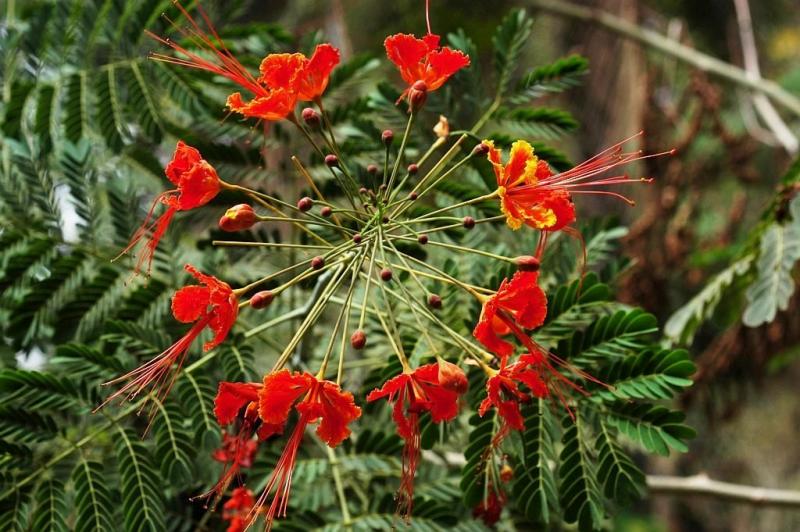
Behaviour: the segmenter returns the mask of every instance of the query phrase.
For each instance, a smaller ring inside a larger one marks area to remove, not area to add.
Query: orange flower
[[[280,458],[264,490],[249,514],[252,523],[274,489],[274,495],[266,513],[267,529],[271,529],[275,517],[285,516],[289,500],[293,470],[299,447],[308,424],[320,421],[316,431],[319,437],[331,447],[336,447],[350,435],[349,423],[361,416],[361,410],[355,403],[351,393],[342,391],[338,385],[326,380],[321,380],[308,373],[292,372],[281,370],[265,376],[258,400],[259,415],[263,423],[272,426],[286,426],[292,406],[299,413],[299,419]]]
[[[186,144],[182,141],[178,141],[173,157],[165,169],[166,176],[177,188],[163,193],[155,199],[142,225],[133,235],[128,245],[117,258],[133,249],[140,240],[150,235],[136,262],[134,275],[138,274],[142,266],[146,261],[148,276],[150,272],[153,258],[159,242],[166,231],[175,213],[200,207],[208,203],[219,193],[221,182],[216,171],[207,161],[202,158],[198,150]],[[155,208],[160,203],[168,208],[158,219],[152,220]]]
[[[232,93],[227,100],[227,106],[233,111],[243,115],[269,121],[276,121],[287,117],[293,110],[297,101],[317,100],[326,88],[331,71],[339,62],[339,51],[329,44],[318,45],[310,59],[301,54],[270,54],[262,61],[259,78],[255,78],[227,49],[205,13],[197,7],[211,35],[205,32],[177,0],[175,4],[189,23],[189,27],[185,29],[173,23],[174,28],[205,50],[213,59],[209,59],[188,50],[170,39],[165,39],[149,32],[147,34],[176,51],[180,57],[173,57],[162,54],[150,54],[153,59],[207,71],[227,78],[252,95],[252,99],[246,103],[239,92]]]
[[[528,353],[520,356],[519,360],[512,364],[501,364],[501,369],[488,379],[486,384],[487,396],[481,403],[478,411],[480,416],[484,416],[491,407],[497,408],[498,413],[503,419],[505,424],[501,432],[506,432],[510,429],[517,430],[524,430],[524,420],[520,411],[520,402],[528,401],[531,396],[540,398],[549,396],[549,392],[546,384],[537,368],[541,366],[544,359],[542,355]],[[523,384],[528,388],[529,393],[524,392],[519,389],[519,384]]]
[[[158,356],[132,371],[104,384],[108,385],[123,381],[130,381],[119,390],[110,396],[101,406],[118,397],[125,395],[128,400],[135,398],[151,384],[155,383],[158,399],[162,402],[170,390],[185,359],[189,348],[194,341],[206,327],[214,333],[213,338],[204,344],[204,350],[208,351],[221,343],[226,337],[236,320],[238,312],[238,303],[236,295],[228,284],[212,276],[203,274],[192,266],[187,264],[184,269],[204,285],[191,285],[183,287],[174,294],[172,301],[172,311],[174,318],[183,323],[194,323],[191,329],[179,340]]]
[[[538,272],[529,272],[517,271],[511,280],[504,279],[495,295],[488,298],[484,303],[479,321],[473,331],[474,337],[488,349],[502,358],[509,356],[514,350],[514,346],[500,337],[512,332],[507,322],[510,318],[523,328],[530,329],[538,327],[543,323],[547,312],[547,299],[543,291],[538,285]],[[506,316],[502,316],[500,312],[505,312]]]
[[[450,374],[449,382],[441,382],[440,364],[432,363],[420,367],[413,371],[409,369],[387,381],[382,388],[371,391],[367,397],[367,401],[371,402],[385,397],[394,404],[392,417],[396,424],[398,434],[404,439],[403,464],[400,487],[398,493],[398,510],[402,510],[406,517],[409,517],[412,509],[414,487],[413,483],[420,454],[420,441],[419,414],[425,411],[430,412],[433,423],[452,420],[458,414],[458,399],[460,392],[452,390],[454,382],[466,382],[466,378],[457,366],[445,368],[445,375]],[[456,372],[461,372],[461,376],[456,377]]]
[[[508,162],[503,164],[500,150],[494,147],[493,141],[483,141],[488,148],[487,157],[494,167],[502,211],[506,217],[507,224],[514,230],[525,224],[544,231],[557,231],[576,221],[572,194],[595,194],[613,196],[633,205],[633,201],[618,193],[595,189],[595,187],[651,181],[651,179],[632,179],[625,174],[601,178],[597,176],[622,165],[638,160],[674,153],[674,150],[650,155],[641,155],[640,151],[622,152],[622,144],[642,134],[639,133],[612,146],[586,161],[567,171],[554,174],[547,163],[534,155],[532,146],[521,139],[513,143]]]
[[[470,65],[470,60],[468,56],[459,50],[454,50],[448,47],[439,47],[440,36],[429,33],[421,40],[410,34],[395,34],[386,38],[384,44],[387,56],[399,69],[401,76],[408,86],[401,95],[400,99],[406,97],[413,85],[418,81],[422,81],[427,91],[432,91],[439,88],[454,74],[461,69]]]
[[[239,487],[234,490],[230,498],[223,506],[222,519],[230,522],[226,532],[244,532],[247,527],[248,521],[246,517],[249,513],[254,505],[254,500],[252,492],[248,489],[243,487]]]

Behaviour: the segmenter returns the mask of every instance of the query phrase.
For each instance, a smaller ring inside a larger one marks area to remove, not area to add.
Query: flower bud
[[[410,163],[407,168],[407,172],[411,175],[416,175],[418,172],[419,168],[417,164],[415,163]]]
[[[474,147],[472,151],[472,155],[479,156],[487,154],[489,151],[489,147],[485,142],[481,142]]]
[[[374,164],[369,164],[366,168],[367,172],[374,175],[375,174],[377,174],[378,170],[378,166]]]
[[[450,130],[448,119],[444,116],[440,114],[439,120],[435,126],[434,125],[433,131],[440,140],[449,136]]]
[[[468,229],[472,229],[475,225],[476,223],[474,218],[470,216],[465,216],[463,219],[462,223],[464,228]]]
[[[380,275],[381,279],[385,282],[387,282],[391,281],[392,277],[393,274],[391,269],[387,267],[388,268],[383,268],[380,273]]]
[[[258,292],[251,297],[249,301],[251,307],[255,309],[262,309],[268,307],[272,302],[274,298],[274,293],[268,290]]]
[[[422,108],[426,101],[427,97],[427,86],[423,80],[417,80],[408,91],[408,100],[410,108],[414,112],[415,112]]]
[[[253,226],[257,220],[257,216],[252,207],[247,204],[240,204],[228,209],[219,221],[219,226],[223,231],[230,232],[245,230]]]
[[[382,143],[387,147],[391,146],[393,142],[394,135],[392,130],[387,129],[382,132],[381,137]]]
[[[332,208],[328,206],[323,206],[321,210],[320,211],[320,215],[323,217],[327,218],[331,216],[332,214]]]
[[[508,464],[504,464],[500,471],[500,478],[502,482],[507,483],[511,481],[514,477],[514,472],[512,467]]]
[[[309,197],[304,197],[297,201],[297,207],[300,211],[305,212],[309,211],[313,206],[313,200]]]
[[[304,108],[301,114],[303,121],[312,129],[318,129],[321,123],[321,118],[318,112],[312,108],[308,107]]]
[[[428,235],[424,234],[420,234],[422,235],[419,235],[417,240],[419,244],[424,245],[426,245],[428,243],[429,239]]]
[[[334,167],[338,167],[339,163],[338,158],[336,155],[332,154],[327,154],[329,155],[326,155],[324,160],[326,165],[329,167],[333,168]]]
[[[361,350],[365,347],[367,338],[363,330],[357,329],[351,336],[350,342],[352,347],[357,350]]]
[[[359,190],[359,194],[364,195],[365,195],[368,193],[368,189],[365,187],[360,187]]]
[[[311,261],[311,265],[312,269],[317,270],[321,269],[325,265],[325,261],[324,257],[320,256],[315,256]]]
[[[440,358],[438,362],[438,380],[440,385],[446,389],[461,394],[466,393],[468,386],[468,381],[464,372],[457,365]]]
[[[428,298],[428,306],[433,309],[437,310],[442,308],[442,299],[439,295],[435,294],[431,294]]]
[[[516,265],[519,271],[528,272],[535,272],[539,270],[540,266],[540,260],[533,256],[519,256],[514,259]]]
[[[413,192],[413,190],[408,196],[408,197],[411,201],[415,201],[418,197],[419,196],[417,192]]]
[[[362,241],[362,235],[359,233],[357,233],[353,235],[352,240],[355,244],[360,244]]]

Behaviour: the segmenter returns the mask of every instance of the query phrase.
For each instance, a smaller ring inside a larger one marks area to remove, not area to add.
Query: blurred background
[[[800,372],[800,298],[795,294],[769,323],[745,325],[741,319],[747,278],[736,277],[711,287],[711,310],[695,321],[686,318],[686,307],[753,245],[753,232],[769,215],[778,220],[798,189],[795,181],[781,181],[798,155],[800,112],[749,89],[762,78],[774,83],[800,106],[800,4],[795,0],[599,0],[567,2],[556,0],[497,0],[490,2],[431,0],[432,31],[445,36],[463,29],[480,52],[473,60],[490,68],[492,34],[510,8],[525,7],[535,19],[535,27],[519,61],[527,65],[543,64],[573,53],[589,59],[589,71],[578,88],[547,98],[547,103],[570,111],[578,123],[561,124],[544,138],[575,162],[643,129],[642,148],[650,153],[677,148],[677,157],[642,163],[641,173],[656,177],[654,184],[631,191],[638,204],[633,210],[618,202],[582,200],[583,212],[620,218],[629,228],[622,251],[632,260],[615,284],[619,298],[653,313],[666,328],[666,342],[689,347],[699,370],[696,384],[680,399],[699,435],[686,455],[650,460],[642,467],[648,474],[689,475],[704,473],[715,479],[756,486],[800,490],[800,402],[796,399]],[[366,52],[381,57],[383,36],[400,31],[422,34],[426,30],[423,0],[314,0],[228,2],[205,0],[210,15],[241,23],[264,23],[264,32],[242,36],[244,48],[288,41],[313,42],[319,32],[341,49],[345,60]],[[800,529],[800,509],[769,509],[700,497],[677,497],[657,493],[622,514],[615,526],[621,530],[787,531]],[[6,341],[1,356],[29,367],[38,367],[58,342],[79,332],[88,337],[96,324],[85,320],[64,329],[54,317],[10,304],[0,311]],[[13,47],[33,46],[31,42],[11,40],[14,19],[35,26],[34,2],[2,0],[0,10],[7,17],[3,32],[4,58]],[[16,92],[31,88],[4,82],[4,139],[19,137],[24,132],[13,104]],[[83,180],[88,147],[79,143],[81,118],[65,125],[73,130],[74,149],[59,166]],[[63,240],[68,242],[83,231],[78,220],[82,206],[64,204]],[[146,167],[165,153],[142,145],[130,164]],[[727,79],[700,67],[710,57],[736,67]],[[13,69],[32,72],[42,65],[6,60],[0,74],[6,80]],[[149,134],[148,127],[178,134],[158,121],[159,108],[133,135]],[[141,53],[157,45],[139,42],[130,49],[94,59],[111,65],[117,53]],[[83,16],[55,2],[55,20],[73,21]],[[173,96],[181,98],[181,75],[166,80],[158,74]],[[158,177],[138,177],[132,186],[159,190]],[[266,155],[264,165],[277,174],[286,171],[277,152],[272,163]],[[65,33],[73,44],[97,38],[90,32]],[[252,131],[225,129],[230,138],[251,142]],[[385,64],[370,75],[379,80],[396,80]],[[130,92],[142,108],[149,106],[146,90]],[[124,210],[123,196],[112,193],[103,200]],[[23,220],[29,206],[20,203],[10,209]],[[132,304],[120,317],[135,316],[139,308]],[[63,191],[41,200],[59,204]],[[211,130],[199,128],[192,133],[201,137]],[[227,161],[231,168],[240,163],[236,156]],[[213,124],[223,115],[214,108]],[[80,303],[65,310],[80,313]],[[189,219],[187,226],[209,220]],[[113,219],[123,229],[130,223]],[[151,28],[155,18],[141,22]],[[681,44],[693,50],[687,57]]]

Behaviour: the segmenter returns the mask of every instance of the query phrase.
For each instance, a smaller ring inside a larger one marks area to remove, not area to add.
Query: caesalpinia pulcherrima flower
[[[150,36],[175,50],[182,57],[174,57],[161,54],[151,54],[153,59],[207,71],[227,78],[250,94],[251,100],[246,102],[240,92],[232,93],[227,100],[228,108],[242,115],[268,121],[276,121],[289,117],[298,101],[317,101],[327,86],[331,72],[340,60],[339,51],[329,44],[319,44],[310,58],[300,53],[286,54],[271,54],[265,57],[260,66],[260,75],[256,78],[228,50],[204,13],[200,12],[211,35],[205,32],[178,1],[174,3],[189,23],[189,28],[182,28],[174,24],[178,31],[208,52],[211,59],[193,52],[170,39],[165,39],[149,32]]]
[[[249,489],[242,487],[234,489],[229,500],[223,505],[223,520],[230,522],[225,532],[243,532],[247,529],[249,521],[247,516],[251,511],[255,503],[253,494]]]
[[[412,511],[414,487],[414,479],[420,455],[420,437],[419,416],[424,412],[429,412],[434,423],[440,423],[454,419],[458,412],[458,398],[466,389],[466,377],[458,367],[451,364],[442,371],[438,362],[421,366],[414,370],[407,368],[400,374],[388,380],[381,388],[371,391],[367,397],[368,403],[385,397],[394,404],[392,417],[397,427],[397,433],[405,442],[403,453],[403,466],[398,497],[398,510],[408,517]],[[444,383],[440,377],[447,376]]]
[[[109,397],[104,404],[118,397],[124,396],[128,399],[133,399],[152,384],[158,389],[157,395],[160,401],[167,395],[186,357],[188,350],[196,338],[207,328],[213,333],[212,339],[204,343],[203,347],[206,352],[223,342],[236,320],[238,312],[238,298],[229,285],[213,276],[204,274],[189,264],[184,267],[202,285],[190,285],[177,290],[172,299],[172,313],[176,320],[183,323],[194,323],[190,330],[179,340],[158,356],[134,370],[105,384],[111,384],[127,381],[125,385]]]
[[[337,205],[338,195],[328,200],[301,163],[302,153],[292,159],[316,198],[303,197],[296,203],[244,187],[225,183],[195,149],[180,142],[165,172],[176,188],[159,196],[125,252],[147,238],[136,269],[149,262],[174,213],[206,205],[223,189],[244,193],[249,199],[228,209],[218,221],[221,231],[244,231],[257,223],[290,223],[303,232],[303,240],[291,243],[214,241],[215,245],[258,245],[293,248],[293,253],[309,254],[236,290],[223,281],[185,266],[200,284],[182,287],[172,299],[172,313],[179,322],[193,324],[188,332],[162,354],[111,383],[127,381],[112,397],[134,398],[153,384],[160,400],[169,392],[193,342],[207,328],[214,336],[203,345],[207,351],[223,342],[237,318],[240,295],[260,289],[249,300],[251,310],[265,309],[282,290],[312,281],[317,283],[296,332],[271,371],[258,383],[221,382],[215,399],[214,414],[224,432],[222,442],[211,458],[225,464],[221,478],[205,496],[222,497],[252,463],[260,445],[269,438],[286,437],[285,448],[258,498],[243,486],[235,488],[222,510],[230,532],[245,530],[263,515],[270,530],[276,517],[286,516],[298,452],[309,426],[316,424],[316,436],[332,449],[351,435],[351,424],[362,415],[351,394],[340,387],[348,344],[358,351],[366,346],[365,320],[367,311],[378,318],[404,369],[368,394],[366,401],[388,400],[392,405],[392,419],[404,443],[397,509],[408,517],[412,510],[415,474],[421,457],[420,417],[427,412],[434,424],[453,420],[469,384],[463,370],[437,352],[440,341],[476,363],[486,372],[486,395],[477,412],[482,416],[496,410],[497,432],[483,455],[486,495],[473,513],[491,525],[498,521],[507,497],[501,485],[509,480],[510,467],[490,468],[489,460],[506,460],[500,445],[512,430],[524,430],[523,404],[538,398],[557,398],[571,415],[576,394],[587,394],[579,384],[597,380],[547,351],[530,334],[546,322],[548,300],[539,284],[540,261],[547,235],[555,231],[576,235],[574,194],[604,194],[628,200],[623,196],[594,187],[636,182],[624,175],[601,177],[605,172],[643,157],[637,152],[623,153],[622,142],[570,170],[557,173],[523,140],[514,141],[507,161],[490,140],[481,143],[448,168],[469,134],[459,137],[437,163],[425,160],[451,139],[449,122],[443,116],[434,130],[438,140],[418,159],[410,160],[406,139],[429,91],[438,90],[452,75],[471,64],[465,53],[440,45],[440,37],[429,30],[423,38],[401,32],[384,39],[387,57],[399,69],[411,115],[403,139],[395,149],[391,129],[380,134],[385,149],[384,176],[376,164],[368,164],[369,184],[351,171],[320,99],[341,56],[331,44],[319,44],[309,58],[299,53],[270,54],[261,61],[258,74],[251,74],[228,50],[202,10],[206,31],[176,2],[189,27],[176,29],[192,44],[183,45],[153,36],[174,50],[175,56],[153,54],[154,59],[206,71],[227,78],[240,88],[226,99],[230,111],[267,121],[288,120],[301,129],[320,161],[324,160],[350,206]],[[490,198],[500,199],[500,208],[512,230],[527,225],[542,233],[535,253],[514,258],[436,240],[442,230],[460,227],[470,230],[503,217],[453,216],[453,212]],[[396,246],[395,242],[475,253],[519,268],[513,276],[503,280],[496,292],[461,280]],[[498,188],[491,194],[416,214],[410,208],[470,159],[486,154],[493,167]],[[483,307],[471,339],[462,337],[435,314],[444,304],[441,296],[428,292],[425,282],[430,279],[461,289],[478,299]],[[332,301],[339,304],[340,313],[318,373],[294,372],[285,367]],[[437,362],[412,369],[398,342],[402,322],[395,317],[391,298],[406,303]],[[323,379],[335,345],[340,346],[337,382]],[[303,110],[301,121],[295,117],[295,105],[309,100],[317,105]],[[357,304],[353,294],[362,299],[357,327],[349,320]],[[414,278],[415,288],[406,287],[397,269]],[[164,204],[168,210],[153,222],[157,204]],[[428,334],[425,325],[437,324],[439,334]],[[252,206],[268,210],[271,216],[259,216]],[[491,109],[478,121],[478,126],[493,115]],[[288,311],[285,322],[299,315]],[[355,289],[366,278],[363,292]],[[379,288],[384,298],[372,297]]]
[[[201,155],[198,150],[179,140],[173,156],[165,169],[166,176],[177,188],[164,192],[155,199],[142,225],[133,236],[129,244],[120,255],[125,254],[134,248],[142,239],[146,239],[144,247],[139,253],[134,272],[138,274],[143,265],[147,264],[147,271],[149,275],[153,258],[158,244],[176,213],[201,207],[217,196],[222,185],[216,171]],[[159,204],[163,204],[168,209],[160,216],[153,221],[154,211]]]
[[[543,290],[538,286],[538,272],[529,272],[517,271],[511,280],[504,279],[495,295],[485,298],[478,323],[472,332],[475,338],[495,354],[502,358],[506,357],[514,352],[514,345],[500,337],[512,333],[507,321],[512,320],[524,329],[533,329],[540,326],[545,321],[547,310],[547,300]]]
[[[384,45],[387,56],[398,68],[401,76],[408,86],[401,95],[401,100],[408,95],[416,83],[421,82],[420,90],[424,92],[431,91],[438,89],[454,74],[459,70],[470,65],[470,58],[462,52],[445,46],[440,46],[440,36],[429,33],[421,39],[417,38],[413,35],[399,33],[385,38]]]
[[[623,152],[621,146],[641,133],[611,146],[597,155],[569,170],[554,174],[548,164],[536,156],[531,145],[525,141],[519,140],[513,143],[508,160],[504,165],[501,152],[490,139],[482,142],[488,149],[487,157],[493,166],[498,187],[496,193],[500,197],[502,211],[506,217],[507,224],[514,230],[525,224],[544,231],[558,231],[575,221],[575,211],[571,196],[575,194],[592,194],[612,196],[633,204],[631,200],[621,194],[596,188],[611,185],[650,182],[650,179],[632,179],[626,175],[618,175],[607,177],[598,177],[606,172],[622,165],[646,158],[670,154],[674,151],[642,156],[641,151]]]
[[[336,384],[304,372],[291,372],[286,369],[265,375],[263,385],[259,392],[258,410],[261,421],[271,427],[285,427],[293,407],[300,416],[266,486],[251,512],[251,521],[255,519],[272,493],[272,500],[266,512],[267,530],[271,529],[275,516],[285,516],[291,490],[292,475],[298,451],[308,424],[319,422],[315,433],[331,448],[336,447],[350,435],[349,424],[361,416],[361,409],[355,405],[352,394],[343,390]]]

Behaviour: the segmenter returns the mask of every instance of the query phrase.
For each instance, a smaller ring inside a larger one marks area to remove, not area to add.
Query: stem
[[[651,30],[645,29],[599,9],[580,6],[565,0],[528,0],[529,5],[551,13],[595,24],[621,36],[671,56],[697,69],[720,77],[736,84],[766,95],[796,115],[800,117],[800,100],[775,82],[750,76],[744,70],[691,48]]]
[[[342,523],[346,530],[351,530],[351,517],[349,511],[339,468],[340,463],[334,449],[331,448],[326,445],[329,462],[331,466],[332,474],[334,481],[335,487],[339,501],[343,521]]]
[[[400,165],[404,155],[410,133],[416,114],[411,112],[403,135],[400,147],[397,154],[387,188],[384,194],[384,198],[388,199],[393,187]]]

